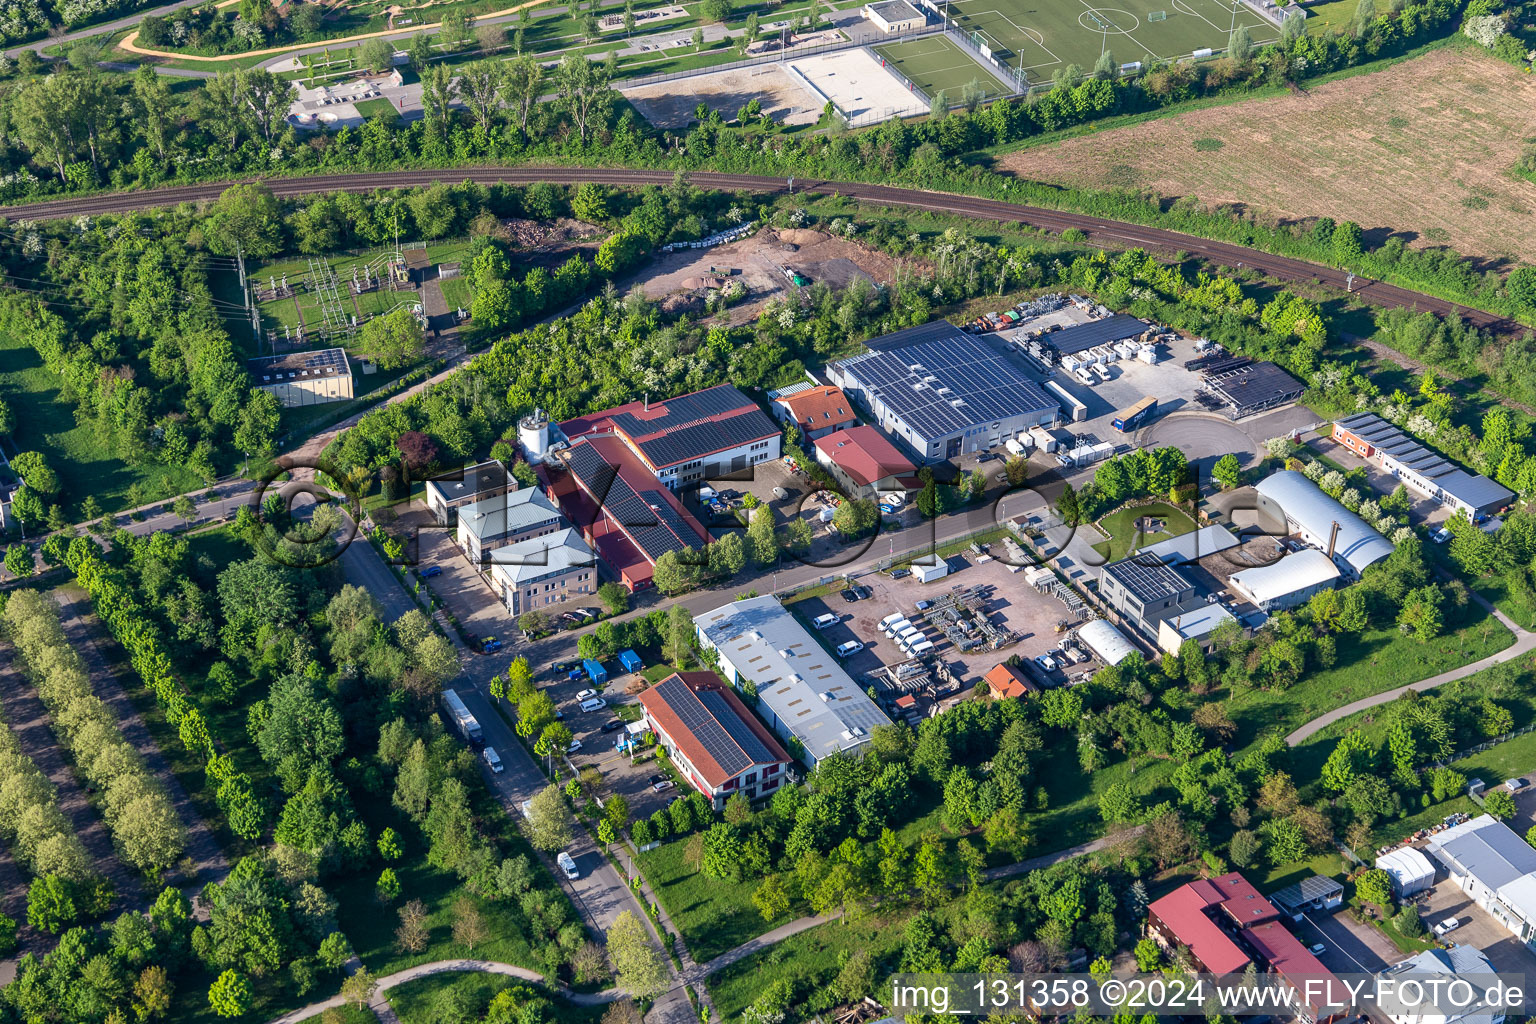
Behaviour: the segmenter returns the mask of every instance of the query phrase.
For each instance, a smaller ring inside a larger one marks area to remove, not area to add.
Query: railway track
[[[1372,305],[1458,315],[1469,322],[1499,334],[1517,334],[1522,326],[1502,316],[1371,279],[1350,276],[1337,269],[1237,245],[1158,228],[982,198],[908,188],[850,182],[807,180],[795,182],[795,191],[819,194],[838,194],[879,205],[905,207],[1000,222],[1018,223],[1058,233],[1074,227],[1101,244],[1192,254],[1229,267],[1254,269],[1273,279],[1293,283],[1315,283],[1350,291]],[[544,181],[562,185],[592,182],[619,187],[671,184],[675,175],[668,171],[595,168],[533,167],[472,167],[455,169],[413,170],[262,179],[280,198],[318,193],[422,186],[441,181],[522,184]],[[0,208],[0,214],[11,219],[40,220],[127,212],[213,200],[233,182],[224,182],[55,200]],[[689,172],[688,183],[704,189],[774,193],[787,189],[785,178],[705,172]]]

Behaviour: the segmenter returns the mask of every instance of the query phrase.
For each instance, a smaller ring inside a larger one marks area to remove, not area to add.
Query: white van
[[[497,752],[493,747],[488,746],[482,749],[481,755],[483,759],[492,772],[498,774],[504,771],[504,766]]]
[[[883,630],[890,625],[904,618],[904,614],[900,612],[894,612],[881,619],[878,625]]]
[[[903,616],[899,618],[895,621],[885,625],[883,631],[886,636],[894,639],[912,626],[911,622]]]
[[[573,859],[567,851],[561,851],[557,856],[557,863],[564,872],[567,878],[573,880],[581,878],[580,873]]]
[[[593,698],[582,701],[579,706],[582,713],[589,713],[601,710],[607,707],[607,701],[601,698]]]
[[[916,642],[924,637],[923,631],[914,626],[903,631],[897,638],[899,642],[909,645]]]
[[[911,647],[908,653],[914,657],[920,657],[934,650],[935,646],[933,642],[928,640],[922,640]]]
[[[841,620],[838,615],[831,613],[827,613],[816,617],[811,624],[818,630],[823,630],[837,624]]]

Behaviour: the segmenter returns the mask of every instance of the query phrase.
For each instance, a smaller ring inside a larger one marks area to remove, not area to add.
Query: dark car
[[[432,578],[440,575],[443,571],[442,567],[437,565],[432,565],[419,570],[418,575],[422,578]]]
[[[662,773],[650,776],[647,783],[654,786],[660,783],[668,781],[668,777]]]
[[[853,589],[843,589],[840,593],[841,598],[846,602],[851,603],[855,602],[860,599]]]
[[[862,585],[857,585],[852,588],[856,600],[863,600],[872,597],[872,592],[869,588]]]
[[[991,452],[986,452],[978,455],[977,460],[978,463],[986,463],[1000,458],[999,454]]]
[[[617,718],[604,724],[601,728],[602,733],[609,733],[621,730],[625,727],[625,723]]]
[[[900,579],[911,575],[910,570],[903,568],[891,570],[890,575],[890,579]]]
[[[741,498],[741,492],[733,489],[725,489],[717,491],[719,497],[730,500]]]

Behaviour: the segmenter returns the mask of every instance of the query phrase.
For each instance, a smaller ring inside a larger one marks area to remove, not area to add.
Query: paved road
[[[1516,640],[1511,646],[1477,661],[1391,690],[1358,700],[1314,718],[1285,737],[1287,745],[1295,747],[1326,726],[1364,710],[1390,702],[1409,691],[1424,692],[1471,675],[1498,664],[1518,659],[1536,649],[1536,634],[1526,630],[1482,599],[1473,596],[1516,636]]]

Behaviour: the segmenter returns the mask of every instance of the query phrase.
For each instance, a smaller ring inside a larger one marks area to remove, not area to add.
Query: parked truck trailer
[[[442,692],[441,701],[445,714],[452,725],[468,743],[478,747],[483,741],[483,733],[480,725],[474,716],[468,709],[456,691],[449,689]]]
[[[1156,397],[1146,396],[1127,409],[1122,411],[1112,422],[1114,428],[1123,432],[1129,432],[1137,429],[1151,419],[1157,410],[1158,401]]]

